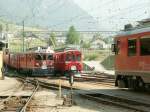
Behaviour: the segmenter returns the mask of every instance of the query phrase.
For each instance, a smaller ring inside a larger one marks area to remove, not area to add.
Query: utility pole
[[[23,53],[25,51],[24,46],[24,36],[25,38],[24,29],[24,19],[23,22],[23,29],[22,36],[23,36],[22,40],[23,38],[22,43],[23,41],[22,45],[23,43],[22,48]]]
[[[9,26],[7,22],[6,27],[6,38],[5,39],[7,43],[6,44],[5,48],[9,48],[9,36],[8,38]]]

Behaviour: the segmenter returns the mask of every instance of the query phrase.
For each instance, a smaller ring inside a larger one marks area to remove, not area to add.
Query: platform
[[[5,77],[4,80],[0,80],[0,95],[3,95],[12,91],[13,91],[21,85],[21,83],[14,78]]]

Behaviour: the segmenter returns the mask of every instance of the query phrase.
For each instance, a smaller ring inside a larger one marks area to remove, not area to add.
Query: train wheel
[[[56,77],[60,77],[60,72],[59,72],[55,70],[54,73],[55,78]]]
[[[117,79],[117,84],[119,88],[125,88],[126,86],[125,81],[120,79],[118,81]]]
[[[145,88],[145,84],[141,78],[136,79],[138,80],[138,87],[140,90],[144,90]]]

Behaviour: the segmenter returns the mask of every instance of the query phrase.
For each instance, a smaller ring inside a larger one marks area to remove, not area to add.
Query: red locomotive
[[[39,76],[48,75],[52,73],[53,73],[54,67],[54,62],[53,57],[54,52],[48,51],[50,50],[44,51],[38,51],[40,50],[34,51],[30,51],[22,53],[12,53],[10,52],[6,49],[4,53],[4,65],[11,68],[15,69],[19,72],[28,73],[30,73],[31,76]]]
[[[70,48],[61,48],[63,49],[58,49],[55,51],[54,66],[55,73],[68,74],[71,72],[69,71],[74,71],[75,74],[80,74],[83,68],[82,61],[82,53],[78,50]]]
[[[116,55],[115,58],[115,67],[116,81],[115,85],[121,87],[134,88],[134,89],[138,88],[142,88],[149,87],[150,83],[150,27],[144,27],[142,28],[138,26],[134,28],[135,27],[131,27],[131,25],[126,25],[125,27],[126,29],[118,34],[115,39],[115,43],[113,47]],[[142,24],[146,24],[148,22],[146,21],[141,21],[140,23]]]

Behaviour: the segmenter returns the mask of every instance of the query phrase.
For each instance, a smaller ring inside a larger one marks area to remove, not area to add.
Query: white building
[[[105,41],[100,38],[98,38],[92,41],[91,42],[91,48],[94,49],[106,49],[110,47],[110,45],[105,42]]]

